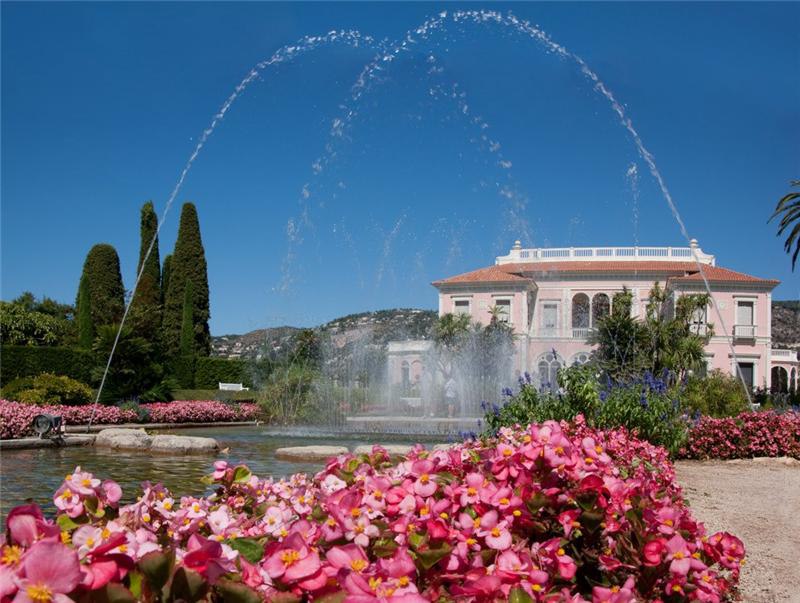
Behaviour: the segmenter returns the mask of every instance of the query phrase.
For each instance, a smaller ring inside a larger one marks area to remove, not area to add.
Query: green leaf
[[[521,587],[515,587],[509,592],[508,603],[534,603],[534,599]]]
[[[56,520],[57,525],[61,528],[62,531],[70,531],[80,526],[73,519],[66,515],[59,515]]]
[[[101,589],[90,592],[90,601],[97,603],[136,603],[137,600],[131,592],[122,585],[118,583],[108,583]]]
[[[224,602],[228,603],[260,603],[262,599],[258,592],[244,584],[225,579],[221,579],[215,585],[216,590]]]
[[[138,600],[142,598],[142,590],[143,576],[141,572],[137,571],[131,571],[128,575],[129,584],[129,588],[134,598]]]
[[[414,531],[409,534],[408,539],[413,548],[417,549],[424,544],[427,540],[426,536],[420,533]]]
[[[251,563],[257,563],[264,557],[264,545],[256,539],[250,538],[232,538],[225,541],[229,546],[240,553],[245,559]]]
[[[439,549],[430,549],[423,551],[418,551],[418,564],[421,565],[424,570],[428,570],[451,552],[452,548],[450,545],[445,543]]]
[[[380,558],[386,558],[392,556],[398,547],[398,544],[393,539],[386,538],[377,540],[373,547],[373,551],[376,556]]]
[[[159,592],[168,581],[174,564],[174,552],[168,553],[158,551],[154,551],[143,556],[138,562],[138,566],[144,576],[147,580],[150,590],[154,593]]]
[[[208,590],[209,585],[205,579],[199,573],[180,566],[174,573],[171,583],[171,594],[170,599],[173,601],[198,601],[204,598]]]
[[[251,478],[252,474],[250,470],[244,465],[240,465],[235,468],[234,473],[233,481],[236,483],[246,483]]]
[[[347,597],[347,593],[343,591],[339,591],[324,596],[320,598],[316,598],[315,601],[317,603],[343,603]]]

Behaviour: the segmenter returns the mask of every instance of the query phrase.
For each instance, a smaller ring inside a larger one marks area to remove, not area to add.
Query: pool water
[[[30,501],[39,503],[48,514],[53,513],[52,495],[67,475],[78,466],[93,473],[100,479],[114,479],[123,487],[123,502],[133,501],[140,490],[139,484],[144,481],[161,482],[177,495],[189,494],[200,495],[209,488],[199,480],[213,470],[213,461],[223,459],[232,464],[244,463],[259,477],[282,477],[299,472],[316,473],[324,466],[324,462],[295,462],[280,460],[275,457],[275,450],[285,446],[320,445],[345,446],[352,450],[355,446],[370,443],[363,439],[326,439],[268,434],[262,426],[196,428],[158,432],[213,437],[219,442],[221,449],[230,448],[229,454],[176,456],[133,451],[120,451],[90,447],[74,447],[54,449],[16,450],[3,451],[0,457],[0,513],[4,514],[17,505]]]

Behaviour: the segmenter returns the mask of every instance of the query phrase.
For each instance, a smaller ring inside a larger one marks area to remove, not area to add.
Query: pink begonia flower
[[[0,564],[0,600],[5,601],[12,595],[16,593],[18,589],[17,582],[17,574],[14,568],[10,565],[4,564]]]
[[[225,476],[227,472],[228,468],[228,462],[224,460],[218,460],[213,463],[214,470],[212,474],[212,478],[216,481],[222,480]]]
[[[338,570],[343,569],[360,573],[367,569],[370,564],[366,555],[358,545],[352,544],[342,546],[332,547],[326,554],[326,561],[334,568]]]
[[[652,567],[661,564],[663,556],[666,551],[666,540],[663,538],[657,538],[647,543],[643,548],[644,565]]]
[[[75,468],[72,474],[66,476],[65,484],[71,491],[83,496],[92,496],[96,494],[96,489],[100,486],[101,481],[93,476],[91,473],[82,471],[80,466]]]
[[[74,491],[65,483],[56,492],[54,496],[54,505],[60,510],[65,512],[69,517],[74,518],[78,517],[84,513],[84,505],[78,493]]]
[[[331,475],[326,476],[320,485],[323,491],[324,492],[329,495],[341,490],[347,487],[346,483],[335,475],[329,474]]]
[[[686,542],[679,534],[675,534],[666,544],[666,557],[670,562],[670,572],[684,576],[686,576],[691,566],[691,555]]]
[[[626,581],[623,586],[614,586],[610,588],[595,586],[592,593],[592,603],[627,603],[637,600],[634,591],[634,579],[630,576]]]
[[[429,603],[429,599],[418,594],[416,587],[413,583],[405,577],[399,580],[380,576],[372,576],[368,578],[356,572],[349,572],[341,583],[349,595],[344,599],[348,603]]]
[[[289,583],[313,576],[321,567],[321,562],[317,552],[309,549],[300,535],[295,533],[282,542],[274,542],[267,545],[263,566],[269,576],[273,579],[280,579]]]
[[[17,585],[19,589],[14,599],[14,603],[68,603],[72,601],[67,595],[77,587],[81,580],[81,571],[77,553],[60,543],[48,541],[43,541],[35,544],[25,555],[23,562],[24,577],[19,579]]]
[[[121,498],[122,496],[122,490],[118,483],[112,480],[107,480],[102,483],[102,489],[105,500],[110,506],[115,507]]]
[[[199,573],[208,579],[209,583],[213,584],[222,575],[234,570],[235,568],[224,548],[219,542],[204,538],[194,533],[189,539],[187,546],[187,552],[183,557],[181,561],[184,566]]]
[[[35,504],[28,504],[15,507],[8,514],[6,520],[8,539],[10,543],[19,545],[28,548],[35,542],[42,539],[58,540],[60,533],[60,527],[45,520],[39,507]]]
[[[510,547],[512,542],[512,536],[508,530],[506,520],[498,521],[498,514],[496,510],[491,510],[480,519],[480,528],[477,532],[478,536],[483,537],[490,548],[498,550],[504,550]]]
[[[581,527],[578,519],[581,515],[581,511],[577,509],[573,510],[565,511],[559,514],[558,519],[559,523],[563,526],[565,535],[568,539],[573,529]]]

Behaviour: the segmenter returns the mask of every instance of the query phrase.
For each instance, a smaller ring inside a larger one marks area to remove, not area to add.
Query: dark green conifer
[[[119,324],[123,314],[125,303],[125,293],[120,270],[120,262],[115,248],[108,244],[97,244],[88,252],[83,268],[81,280],[86,282],[91,313],[91,318],[94,334],[101,325]],[[78,315],[81,311],[80,304],[80,294],[76,302]]]
[[[158,338],[161,324],[162,310],[161,275],[157,230],[158,226],[158,219],[152,203],[148,201],[141,209],[140,230],[140,251],[137,274],[141,271],[141,276],[132,303],[129,315],[129,319],[134,335],[142,337],[151,343],[155,343]],[[144,260],[152,242],[153,248],[148,258]]]

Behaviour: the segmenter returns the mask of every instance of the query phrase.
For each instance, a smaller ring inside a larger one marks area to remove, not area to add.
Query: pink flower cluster
[[[302,473],[280,481],[258,479],[247,468],[218,461],[209,479],[218,489],[207,497],[176,497],[162,486],[145,483],[137,502],[115,510],[118,490],[76,469],[56,493],[57,525],[46,522],[33,506],[12,510],[0,563],[0,599],[51,601],[64,594],[87,601],[139,599],[190,600],[284,601],[323,600],[362,603],[544,601],[624,603],[630,601],[724,601],[733,597],[745,551],[740,540],[726,532],[708,536],[686,507],[665,450],[633,438],[624,431],[590,430],[579,418],[576,424],[548,422],[523,429],[504,428],[496,440],[471,442],[432,452],[418,447],[404,460],[394,465],[385,449],[375,446],[371,454],[334,457],[313,480]],[[49,547],[49,564],[60,563],[64,570],[50,574],[41,569],[43,545]],[[17,527],[23,514],[27,533],[21,538]]]
[[[255,420],[259,415],[259,408],[257,404],[251,403],[242,403],[234,406],[217,401],[196,401],[179,401],[142,404],[141,406],[149,412],[150,422],[157,423],[214,422],[226,422]]]
[[[243,403],[234,407],[218,401],[175,401],[177,402],[142,404],[141,407],[149,412],[150,422],[157,423],[175,423],[198,422],[205,423],[255,420],[259,414],[258,405],[251,403]],[[83,425],[88,423],[92,414],[92,406],[41,406],[24,404],[0,399],[0,439],[14,439],[32,435],[31,422],[36,415],[44,413],[61,415],[67,425]],[[100,425],[111,424],[134,423],[138,421],[137,414],[134,410],[110,406],[96,405],[94,412],[94,423]]]
[[[800,412],[744,412],[735,417],[722,418],[702,417],[690,431],[687,444],[681,455],[688,458],[705,459],[725,459],[748,458],[762,456],[770,457],[785,456],[800,458]]]

